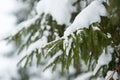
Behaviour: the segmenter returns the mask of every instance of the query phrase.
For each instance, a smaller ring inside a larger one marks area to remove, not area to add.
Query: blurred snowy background
[[[12,44],[8,44],[6,41],[2,40],[1,40],[5,35],[9,34],[10,31],[15,27],[16,19],[16,18],[13,14],[13,13],[17,8],[16,1],[14,0],[0,0],[0,80],[16,80],[14,79],[18,77],[17,73],[17,69],[16,65],[17,63],[17,59],[16,55],[12,54],[14,53],[15,46]]]

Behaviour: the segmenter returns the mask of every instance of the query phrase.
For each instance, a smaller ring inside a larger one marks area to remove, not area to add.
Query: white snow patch
[[[11,58],[7,58],[2,56],[0,56],[0,66],[1,64],[0,69],[0,79],[3,80],[10,80],[10,78],[14,77],[18,77],[17,70],[17,65],[16,67],[17,62],[16,58],[12,58],[11,60]]]
[[[43,35],[47,37],[48,36],[50,35],[50,32],[47,30],[46,29],[43,33]]]
[[[101,30],[96,26],[94,26],[93,29],[96,30]]]
[[[15,0],[9,1],[11,0],[3,0],[1,1],[0,2],[0,12],[5,13],[3,14],[10,13],[16,10],[15,8],[17,7],[16,3],[17,5],[17,1]]]
[[[52,72],[48,69],[46,70],[42,73],[42,77],[43,75],[45,79],[51,79],[52,77]]]
[[[4,55],[10,53],[8,52],[12,52],[14,47],[13,44],[7,44],[7,42],[5,41],[0,41],[0,55]]]
[[[37,13],[41,15],[43,13],[52,15],[53,19],[57,21],[58,24],[64,24],[69,25],[70,24],[71,14],[73,12],[75,12],[75,7],[73,6],[72,5],[74,1],[77,1],[75,0],[40,0],[38,4],[37,5],[36,9]]]
[[[16,20],[15,16],[7,14],[5,14],[5,13],[0,11],[0,40],[4,39],[7,35],[8,36],[10,31],[12,31],[12,30],[15,25],[14,25],[16,21]]]
[[[98,63],[95,68],[93,72],[93,75],[95,75],[101,66],[106,65],[108,65],[111,60],[112,60],[112,56],[111,53],[107,53],[106,55],[105,50],[103,50],[103,52],[100,56],[98,60]]]
[[[107,16],[107,12],[106,9],[102,3],[102,1],[100,0],[94,0],[94,1],[79,13],[76,17],[73,23],[68,27],[64,33],[64,37],[66,37],[77,30],[83,28],[88,28],[90,24],[94,23],[95,22],[100,22],[101,21],[100,16]]]
[[[109,33],[107,33],[107,37],[110,38],[111,38],[111,34]]]
[[[46,24],[46,29],[49,30],[51,29],[51,26],[47,25]]]
[[[73,80],[90,80],[88,79],[92,76],[92,72],[87,72],[89,73],[85,73],[79,76],[75,79]]]
[[[8,43],[4,40],[1,40],[4,38],[8,35],[10,31],[14,28],[16,20],[16,17],[12,15],[12,12],[16,10],[16,2],[17,4],[16,0],[0,0],[0,80],[12,80],[10,79],[15,78],[19,79],[19,77],[17,71],[17,65],[16,67],[17,62],[17,58],[15,58],[11,56],[11,58],[5,55],[9,55],[13,50],[14,46],[13,44],[6,44]]]
[[[76,69],[72,66],[70,66],[69,69],[69,73],[72,74],[76,72]]]

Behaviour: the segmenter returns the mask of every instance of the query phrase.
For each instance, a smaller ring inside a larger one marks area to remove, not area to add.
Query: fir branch
[[[63,37],[62,37],[58,39],[50,42],[45,45],[42,47],[41,48],[42,50],[48,47],[48,46],[53,45],[62,41],[66,39]]]

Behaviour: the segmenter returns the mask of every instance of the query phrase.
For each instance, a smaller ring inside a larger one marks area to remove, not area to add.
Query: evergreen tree
[[[120,1],[118,0],[63,0],[39,0],[41,1],[36,0],[32,1],[28,0],[22,0],[31,5],[29,13],[27,13],[27,16],[32,16],[32,20],[31,17],[27,17],[28,20],[20,23],[13,33],[8,37],[6,39],[11,41],[15,40],[18,45],[18,53],[23,53],[26,55],[20,60],[19,64],[25,62],[24,67],[25,68],[29,66],[35,65],[39,67],[37,68],[40,68],[40,66],[45,67],[44,70],[46,70],[49,68],[59,73],[60,80],[63,80],[62,76],[67,78],[65,79],[71,80],[75,79],[76,80],[104,80],[106,77],[106,80],[112,80],[110,79],[116,80],[116,74],[118,79],[120,79],[120,40],[120,22],[119,24],[120,18],[120,4],[119,6]],[[73,67],[75,71],[71,72],[71,71],[71,67]],[[33,11],[35,14],[30,15]],[[53,80],[57,80],[59,79],[55,79]],[[36,9],[34,8],[37,7]],[[61,68],[60,70],[58,69]]]

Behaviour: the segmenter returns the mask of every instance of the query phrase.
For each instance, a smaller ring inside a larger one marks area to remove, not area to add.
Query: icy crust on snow
[[[79,13],[76,17],[73,23],[68,27],[64,33],[64,37],[65,37],[78,30],[82,28],[88,28],[90,24],[97,22],[101,22],[101,20],[100,16],[107,16],[107,12],[106,9],[102,3],[104,1],[100,0],[94,0],[94,1]]]
[[[74,6],[72,6],[73,2],[77,0],[40,0],[37,5],[36,9],[37,13],[41,15],[42,13],[49,14],[53,17],[53,19],[57,21],[58,24],[64,24],[69,25],[70,24],[71,14],[72,13],[76,11],[74,10],[76,10]]]

